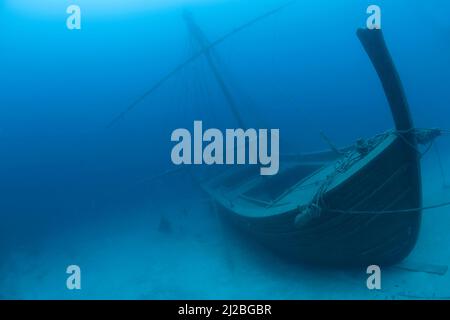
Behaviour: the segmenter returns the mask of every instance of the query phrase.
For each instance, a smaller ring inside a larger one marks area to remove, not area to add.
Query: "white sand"
[[[75,234],[67,233],[47,242],[32,252],[28,250],[16,251],[5,259],[1,268],[0,285],[2,298],[35,299],[246,299],[397,299],[422,298],[450,298],[450,271],[443,276],[419,272],[410,272],[392,268],[382,270],[382,290],[369,291],[366,287],[367,276],[364,269],[349,271],[318,270],[290,264],[231,234],[222,227],[204,204],[187,203],[188,213],[184,214],[180,203],[175,203],[164,209],[173,225],[173,232],[169,234],[158,233],[159,214],[154,214],[151,207],[140,213],[128,213],[126,217],[107,219],[103,222],[80,230]],[[450,266],[450,208],[442,208],[424,212],[422,232],[416,248],[406,261]],[[424,165],[424,193],[425,205],[450,199],[450,189],[443,189],[439,171],[434,157],[428,157]],[[82,272],[82,290],[70,292],[66,287],[66,267],[72,264],[80,265]]]

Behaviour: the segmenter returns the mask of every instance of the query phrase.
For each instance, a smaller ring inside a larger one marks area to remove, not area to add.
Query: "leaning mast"
[[[196,23],[193,18],[191,12],[185,11],[183,16],[189,31],[196,41],[200,47],[203,52],[207,62],[230,108],[233,115],[241,128],[245,128],[244,122],[233,96],[228,88],[217,67],[214,62],[211,52],[212,47],[210,43],[200,28]]]

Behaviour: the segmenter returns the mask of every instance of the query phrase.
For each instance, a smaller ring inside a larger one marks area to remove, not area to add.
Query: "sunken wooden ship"
[[[340,149],[330,145],[331,150],[319,153],[290,155],[281,157],[279,174],[269,177],[260,175],[258,166],[233,166],[219,173],[201,180],[202,189],[207,193],[221,217],[261,243],[266,247],[295,261],[333,266],[382,265],[394,264],[405,258],[415,246],[420,231],[422,210],[422,194],[419,144],[427,143],[439,133],[433,131],[419,130],[414,127],[407,100],[399,76],[387,47],[381,30],[359,29],[357,34],[379,77],[391,110],[395,126],[393,130],[365,140],[358,140],[354,145]],[[189,13],[184,16],[187,27],[199,46],[199,51],[175,68],[159,81],[112,121],[112,125],[186,66],[201,57],[205,57],[232,113],[241,127],[245,128],[236,103],[213,60],[211,52],[215,47],[233,35],[282,10],[284,5],[250,21],[212,42],[208,40]]]
[[[398,262],[405,258],[415,246],[421,225],[421,210],[422,202],[419,142],[423,142],[413,124],[408,105],[400,79],[385,43],[381,30],[359,29],[357,34],[380,79],[390,106],[395,124],[395,129],[366,140],[360,140],[352,146],[319,153],[288,156],[282,158],[280,173],[271,177],[260,176],[257,168],[252,167],[232,168],[204,182],[202,187],[213,200],[220,215],[266,247],[295,261],[333,266],[386,265]]]

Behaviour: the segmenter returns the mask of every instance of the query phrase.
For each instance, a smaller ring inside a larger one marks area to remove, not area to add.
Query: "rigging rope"
[[[120,121],[124,119],[125,115],[132,111],[139,104],[163,85],[170,79],[190,64],[199,58],[231,37],[240,32],[251,27],[255,24],[278,13],[297,2],[297,0],[291,0],[278,7],[267,12],[251,20],[232,30],[221,37],[210,43],[201,50],[197,52],[169,72],[158,81],[155,84],[136,99],[123,111],[110,121],[106,128],[110,128]]]
[[[354,151],[349,151],[342,160],[338,162],[335,172],[327,177],[327,178],[320,187],[316,195],[307,208],[303,208],[307,214],[315,213],[315,215],[320,215],[321,210],[322,211],[333,213],[360,215],[402,214],[408,214],[420,211],[424,211],[446,207],[450,206],[450,201],[440,203],[427,206],[406,209],[384,210],[373,210],[369,211],[365,210],[345,210],[328,208],[325,203],[324,199],[324,195],[332,181],[338,174],[344,172],[362,157],[358,151],[356,158]],[[409,146],[419,153],[421,158],[430,150],[433,145],[435,138],[443,134],[450,135],[450,130],[434,129],[421,129],[416,128],[404,131],[390,131],[377,135],[366,143],[372,148],[385,139],[390,134],[394,134],[399,137]],[[425,151],[421,152],[416,146],[412,145],[404,135],[412,133],[415,134],[420,143],[428,145]]]
[[[442,160],[441,154],[440,152],[437,144],[434,144],[434,148],[438,162],[444,189],[449,187],[449,185],[446,181],[446,176]]]
[[[369,215],[370,214],[374,215],[383,214],[388,214],[409,213],[413,213],[418,211],[422,211],[435,209],[450,206],[450,201],[446,202],[445,202],[437,204],[426,206],[415,208],[405,209],[393,210],[371,211],[346,210],[330,209],[324,208],[328,212],[336,213],[349,214]]]

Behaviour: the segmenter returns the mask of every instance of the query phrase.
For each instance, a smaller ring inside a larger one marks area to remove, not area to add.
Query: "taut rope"
[[[398,214],[408,214],[420,211],[430,210],[450,206],[450,201],[440,203],[422,207],[405,209],[375,211],[347,210],[333,209],[327,207],[323,199],[328,187],[339,172],[344,172],[356,161],[361,157],[355,157],[355,151],[349,151],[345,156],[343,160],[339,161],[334,174],[329,175],[319,189],[316,195],[306,210],[314,210],[314,212],[323,211],[334,213],[364,215]],[[394,134],[401,138],[406,144],[412,148],[419,154],[421,158],[430,150],[433,145],[434,141],[437,137],[445,134],[450,136],[450,130],[434,129],[419,129],[415,128],[404,131],[391,131],[380,134],[371,139],[366,143],[372,148],[380,141],[384,140],[385,137],[390,134]],[[419,144],[427,145],[425,151],[420,150],[409,142],[403,135],[411,133],[415,134]]]

